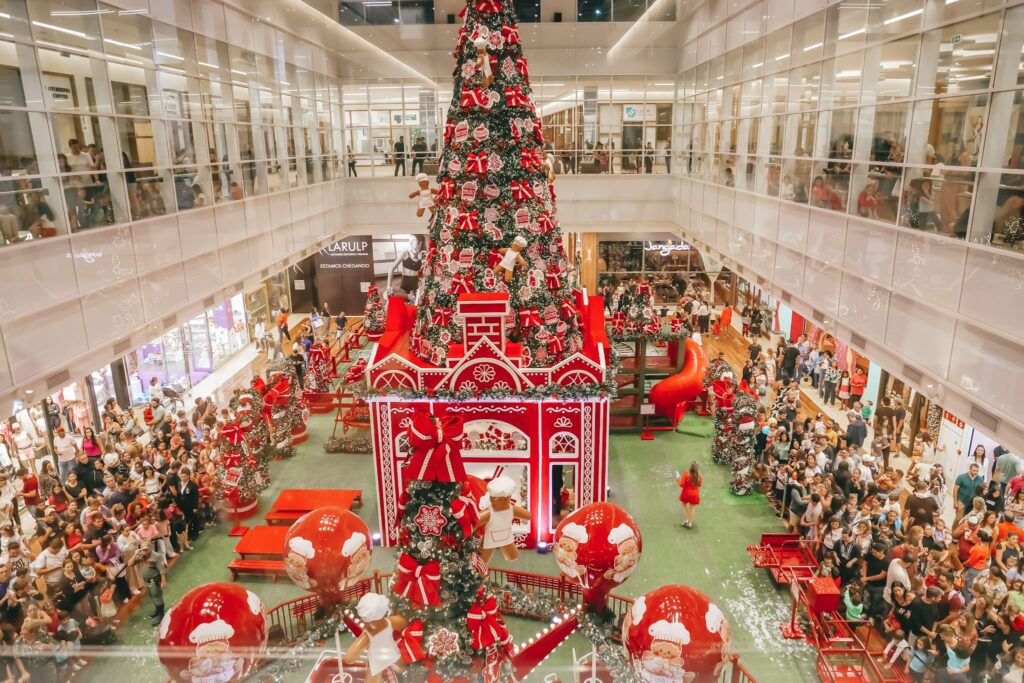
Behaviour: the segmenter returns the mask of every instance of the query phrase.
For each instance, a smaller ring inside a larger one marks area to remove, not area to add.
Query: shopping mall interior
[[[1024,2],[1020,0],[574,0],[371,0],[0,0],[0,681],[581,681],[1024,681],[1024,342]]]

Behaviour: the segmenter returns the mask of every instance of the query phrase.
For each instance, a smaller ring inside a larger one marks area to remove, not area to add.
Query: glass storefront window
[[[211,345],[207,323],[207,316],[203,314],[188,321],[185,325],[185,348],[188,361],[190,382],[193,386],[204,379],[212,373],[214,368]]]
[[[223,302],[206,311],[206,317],[209,329],[209,335],[212,348],[213,368],[219,367],[231,354],[232,321],[228,308]]]
[[[244,302],[246,318],[248,323],[248,332],[250,337],[254,336],[253,329],[257,321],[262,321],[265,328],[269,330],[273,325],[273,316],[269,308],[267,290],[265,285],[246,293]]]
[[[249,338],[249,333],[246,324],[246,315],[243,294],[239,293],[231,298],[228,302],[230,319],[231,319],[231,329],[230,340],[232,353],[238,351],[248,344]]]
[[[179,392],[185,391],[189,386],[189,381],[186,364],[181,329],[176,327],[163,335],[162,342],[166,369],[167,383]]]
[[[162,339],[158,337],[139,348],[129,355],[127,359],[130,379],[130,386],[133,404],[143,403],[149,399],[149,388],[154,377],[161,386],[168,383],[168,376],[166,368],[165,356]]]

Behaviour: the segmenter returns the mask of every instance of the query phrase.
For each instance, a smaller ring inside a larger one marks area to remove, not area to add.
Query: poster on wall
[[[362,236],[350,236],[337,241],[320,250],[314,257],[315,289],[320,304],[328,303],[332,311],[342,311],[352,314],[359,314],[364,308],[366,288],[373,278],[373,236]]]
[[[44,73],[42,76],[46,100],[51,106],[61,108],[75,107],[73,86],[71,77],[65,75],[49,73]]]

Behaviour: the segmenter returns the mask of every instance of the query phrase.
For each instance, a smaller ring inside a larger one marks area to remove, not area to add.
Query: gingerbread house
[[[584,347],[551,367],[530,367],[523,363],[520,345],[505,338],[508,326],[518,324],[506,293],[473,293],[460,296],[455,314],[462,337],[452,342],[444,365],[432,365],[410,352],[415,309],[396,297],[389,302],[386,330],[372,350],[366,372],[371,395],[368,399],[376,470],[380,524],[383,545],[395,545],[399,495],[404,488],[402,467],[409,451],[404,435],[415,410],[426,410],[435,415],[452,414],[462,418],[465,432],[461,454],[468,474],[487,479],[499,472],[520,483],[518,500],[532,511],[532,519],[514,528],[517,543],[525,548],[549,540],[562,515],[580,506],[606,498],[610,396],[592,391],[584,398],[557,397],[556,387],[599,386],[605,382],[609,345],[604,329],[601,298],[575,293],[584,327]]]

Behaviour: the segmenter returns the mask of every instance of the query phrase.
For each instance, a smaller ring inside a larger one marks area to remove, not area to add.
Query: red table
[[[286,526],[256,526],[249,529],[236,545],[234,551],[244,559],[254,556],[277,559],[281,558],[286,535],[290,527]]]
[[[273,504],[271,510],[275,512],[290,513],[303,513],[323,507],[334,506],[347,510],[351,509],[354,502],[361,499],[361,490],[304,489],[284,489],[279,495]]]

